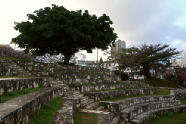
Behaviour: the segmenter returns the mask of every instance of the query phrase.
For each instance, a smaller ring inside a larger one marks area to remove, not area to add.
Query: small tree
[[[113,24],[109,17],[105,14],[99,17],[95,15],[90,15],[88,10],[82,11],[83,10],[74,11],[70,11],[62,6],[52,5],[52,7],[46,7],[43,9],[36,10],[33,14],[28,14],[28,21],[19,23],[15,23],[15,29],[21,33],[17,37],[12,39],[12,43],[16,44],[21,48],[25,48],[25,51],[35,53],[33,54],[42,55],[46,53],[53,54],[58,54],[60,53],[64,55],[64,64],[68,64],[70,59],[72,55],[80,50],[86,50],[91,53],[93,48],[98,48],[103,50],[107,49],[111,45],[112,45],[117,37],[116,33],[112,32],[115,30],[110,26]]]
[[[130,69],[132,69],[136,70],[137,69],[141,69],[140,67],[142,67],[142,73],[144,74],[146,78],[151,78],[150,69],[158,70],[159,67],[165,67],[171,64],[170,61],[171,58],[175,55],[179,53],[176,49],[169,48],[169,46],[167,45],[163,45],[159,44],[155,45],[146,45],[146,44],[139,47],[137,47],[129,48],[125,50],[120,54],[117,56],[119,56],[117,62],[119,63],[120,67],[125,69],[126,67],[130,67]]]

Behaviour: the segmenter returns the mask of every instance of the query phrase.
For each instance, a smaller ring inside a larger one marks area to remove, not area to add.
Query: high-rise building
[[[121,40],[119,40],[115,42],[115,47],[112,47],[111,50],[111,55],[114,56],[114,55],[119,53],[123,51],[122,50],[126,48],[126,42]]]

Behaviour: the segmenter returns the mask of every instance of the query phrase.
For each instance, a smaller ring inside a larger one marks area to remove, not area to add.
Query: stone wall
[[[35,92],[27,94],[28,95],[21,96],[14,99],[8,101],[4,103],[0,104],[0,124],[26,124],[31,116],[37,111],[40,109],[43,104],[45,104],[54,98],[59,97],[58,93],[63,91],[59,91],[62,89],[47,88],[40,91]]]
[[[108,110],[116,116],[119,116],[121,121],[124,123],[131,124],[140,124],[147,121],[151,118],[156,117],[159,115],[161,115],[166,112],[174,112],[172,113],[180,112],[184,112],[186,109],[186,105],[182,105],[179,100],[176,99],[176,96],[172,95],[165,95],[163,96],[148,96],[132,98],[129,98],[114,102],[101,102],[101,104],[104,108],[104,109]]]
[[[79,82],[97,82],[110,81],[114,81],[119,80],[119,77],[115,76],[113,72],[111,72],[107,69],[94,67],[90,67],[70,66],[62,66],[58,64],[50,63],[50,64],[38,62],[30,61],[5,60],[0,60],[0,75],[16,75],[14,76],[21,75],[27,75],[50,77],[54,79],[52,80],[61,80],[68,83]]]
[[[144,82],[140,81],[142,82],[138,81],[122,81],[118,82],[110,82],[94,83],[75,83],[71,85],[72,88],[76,88],[75,89],[80,91],[81,92],[89,92],[98,90],[113,89],[133,89],[137,88],[137,89],[141,88],[145,88],[150,87],[149,85]]]
[[[109,111],[113,113],[118,114],[123,110],[131,106],[143,104],[152,102],[156,102],[157,104],[157,102],[170,101],[175,101],[176,99],[174,95],[167,95],[163,96],[146,96],[142,97],[130,98],[114,102],[107,102],[105,101],[101,102],[101,105],[105,107],[104,108],[108,109]]]
[[[186,100],[186,89],[178,89],[174,90],[171,90],[171,95],[175,95],[176,99],[181,100]]]
[[[150,94],[154,94],[154,93],[156,90],[156,88],[143,88],[141,89],[131,89],[121,90],[117,90],[105,91],[95,92],[85,93],[86,96],[88,96],[96,101],[99,100],[106,98],[113,98],[119,96],[123,96],[138,95]]]
[[[30,73],[22,68],[23,67],[18,65],[13,61],[4,60],[0,59],[0,77],[1,75],[6,76],[28,76],[32,74]]]
[[[46,79],[42,78],[3,78],[1,79],[0,77],[0,95],[1,95],[7,92],[16,91],[21,90],[27,88],[34,88],[40,86],[46,86],[47,84],[47,83]]]

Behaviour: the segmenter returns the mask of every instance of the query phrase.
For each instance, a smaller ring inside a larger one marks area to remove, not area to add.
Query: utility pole
[[[97,49],[97,64],[98,62],[98,47]]]

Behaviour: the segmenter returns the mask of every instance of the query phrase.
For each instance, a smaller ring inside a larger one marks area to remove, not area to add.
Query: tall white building
[[[111,48],[111,52],[112,56],[121,52],[123,48],[124,50],[126,47],[126,42],[121,40],[119,40],[115,42],[115,47],[113,47]]]

